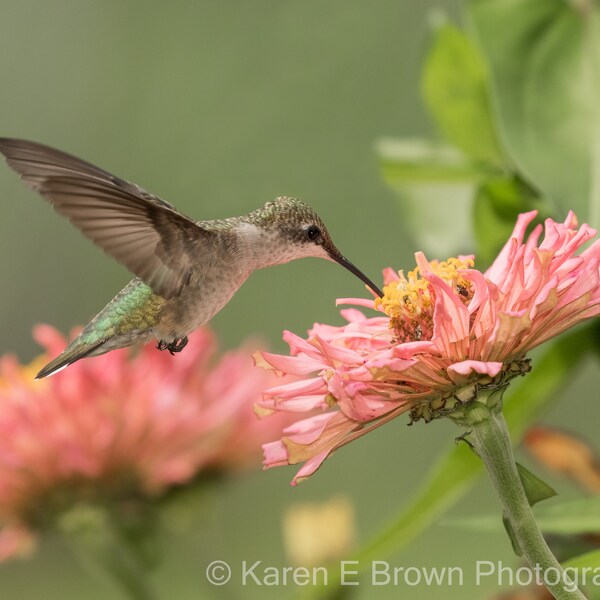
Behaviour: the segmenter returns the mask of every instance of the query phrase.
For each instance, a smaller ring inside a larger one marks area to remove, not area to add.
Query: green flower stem
[[[550,550],[536,522],[516,467],[507,426],[499,406],[491,408],[478,400],[486,398],[480,398],[467,408],[463,424],[468,425],[470,432],[468,438],[483,461],[513,529],[516,538],[524,555],[535,570],[539,569],[539,579],[550,591],[557,600],[571,600],[578,599],[585,600],[585,596],[567,579],[559,563]]]
[[[63,518],[59,528],[82,565],[93,575],[109,581],[123,592],[123,596],[135,600],[158,600],[148,581],[148,568],[140,552],[123,533],[117,524],[104,512],[96,509],[78,508]]]

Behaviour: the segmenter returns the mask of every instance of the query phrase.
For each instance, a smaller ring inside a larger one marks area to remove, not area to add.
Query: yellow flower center
[[[421,270],[419,266],[405,276],[403,270],[399,271],[399,279],[384,286],[384,297],[375,301],[376,308],[381,307],[390,318],[390,326],[395,330],[399,342],[419,341],[431,339],[433,332],[433,310],[435,303],[435,291],[432,285],[421,276]],[[452,257],[442,262],[434,260],[429,263],[429,270],[439,277],[451,287],[463,303],[468,303],[473,295],[471,282],[464,278],[460,271],[471,268],[475,262],[470,258],[458,258]]]

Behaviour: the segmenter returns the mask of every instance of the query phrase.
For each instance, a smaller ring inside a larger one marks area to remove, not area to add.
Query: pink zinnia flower
[[[422,253],[416,253],[417,268],[406,277],[389,269],[384,272],[384,298],[376,300],[354,299],[338,301],[378,309],[383,315],[369,318],[355,308],[340,311],[348,323],[340,327],[316,324],[305,340],[289,332],[283,333],[292,356],[281,356],[263,352],[257,355],[257,364],[304,378],[268,390],[259,406],[259,412],[303,412],[321,408],[321,414],[301,420],[286,429],[281,440],[264,445],[265,467],[306,462],[291,483],[295,483],[311,475],[334,450],[409,410],[413,419],[430,419],[450,413],[476,397],[477,385],[503,383],[527,370],[526,352],[581,321],[600,314],[600,240],[579,254],[575,252],[597,233],[587,225],[578,228],[575,215],[570,213],[563,224],[547,219],[544,229],[539,224],[525,240],[525,231],[537,215],[535,211],[520,215],[511,236],[490,268],[483,273],[473,268],[473,257],[457,257],[444,262],[428,261]]]
[[[157,497],[170,487],[188,482],[202,473],[233,469],[250,464],[259,456],[261,443],[281,432],[284,422],[270,424],[256,418],[251,407],[267,386],[273,384],[272,375],[254,368],[247,351],[230,351],[216,362],[214,338],[205,328],[191,336],[186,351],[174,358],[147,346],[135,354],[127,350],[118,350],[94,359],[75,364],[69,370],[48,379],[32,381],[38,364],[23,368],[12,356],[0,358],[0,560],[27,551],[35,538],[35,524],[52,517],[51,512],[66,509],[79,499],[94,500],[95,495],[105,500],[116,501],[133,497]],[[39,326],[34,335],[52,357],[66,346],[63,337],[50,326]]]

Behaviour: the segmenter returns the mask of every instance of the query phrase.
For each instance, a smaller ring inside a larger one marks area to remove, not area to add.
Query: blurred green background
[[[427,36],[427,15],[433,6],[458,16],[458,1],[374,0],[368,3],[263,0],[219,2],[212,0],[160,3],[75,0],[24,1],[2,4],[0,12],[0,134],[44,142],[75,154],[164,197],[194,218],[210,219],[245,213],[278,195],[297,195],[318,210],[342,252],[377,282],[383,267],[411,267],[414,252],[392,195],[381,181],[373,142],[381,135],[423,135],[432,131],[418,93],[419,67]],[[308,482],[294,490],[287,485],[293,470],[256,471],[214,489],[199,507],[195,526],[172,539],[163,565],[153,577],[164,598],[277,598],[282,588],[209,587],[203,575],[204,565],[216,559],[284,565],[280,524],[282,510],[291,503],[326,499],[341,492],[355,503],[361,540],[385,523],[406,500],[438,454],[457,433],[448,421],[409,429],[400,420],[342,450]],[[27,361],[38,352],[29,332],[36,322],[50,323],[65,331],[88,320],[131,278],[127,271],[87,241],[38,197],[24,188],[6,167],[0,170],[0,270],[4,282],[0,302],[2,329],[0,352],[14,352]],[[315,322],[340,323],[334,298],[363,295],[362,283],[334,265],[310,259],[254,274],[212,324],[225,347],[233,347],[249,336],[260,336],[273,348],[282,350],[281,329],[302,333]],[[411,598],[484,598],[497,589],[492,583],[478,589],[470,575],[475,560],[512,560],[509,544],[503,535],[478,535],[436,526],[391,562],[395,565],[458,565],[466,568],[466,586],[447,589],[372,587],[365,583],[353,591],[356,598],[391,598],[407,592]],[[120,597],[116,589],[90,578],[57,541],[47,541],[32,561],[0,565],[0,598],[62,599],[71,596],[93,600]],[[547,419],[591,435],[597,434],[585,404],[600,381],[599,367],[590,361],[562,396],[569,396]],[[498,505],[485,480],[452,511],[458,515],[492,512]]]

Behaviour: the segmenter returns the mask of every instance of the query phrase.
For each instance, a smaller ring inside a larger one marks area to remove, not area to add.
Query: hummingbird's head
[[[346,268],[360,279],[382,298],[382,291],[356,267],[344,257],[333,242],[325,225],[317,213],[308,205],[299,199],[288,197],[280,197],[249,214],[250,222],[260,228],[266,235],[270,252],[265,252],[265,260],[269,263],[262,266],[285,263],[298,258],[309,257],[322,258],[336,262]]]

